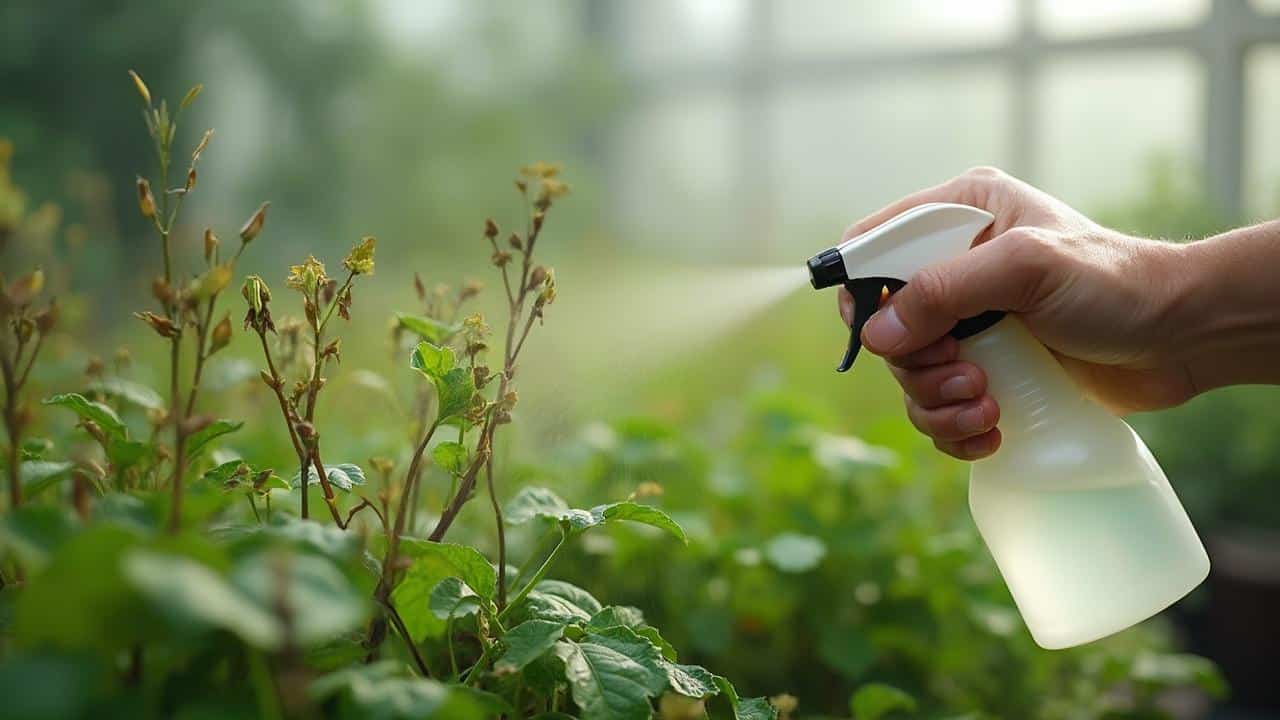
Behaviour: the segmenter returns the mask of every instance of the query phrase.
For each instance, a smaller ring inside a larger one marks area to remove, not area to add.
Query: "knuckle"
[[[923,310],[927,312],[935,312],[943,308],[948,297],[947,288],[947,280],[941,270],[935,267],[929,267],[916,272],[912,277],[907,287],[912,289],[910,294],[904,297],[914,298],[915,303]]]
[[[993,166],[975,166],[967,170],[963,176],[971,180],[986,181],[997,181],[1002,179],[1007,175],[1001,170]]]

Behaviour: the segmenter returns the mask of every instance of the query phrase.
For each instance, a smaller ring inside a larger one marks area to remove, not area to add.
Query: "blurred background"
[[[975,535],[964,504],[964,467],[939,458],[905,423],[899,394],[877,360],[847,377],[832,372],[846,338],[831,295],[786,287],[765,293],[754,284],[834,243],[846,225],[905,193],[979,165],[998,165],[1120,229],[1178,240],[1276,216],[1280,195],[1280,3],[1273,0],[865,0],[532,0],[521,3],[405,0],[182,3],[135,0],[7,0],[0,9],[0,133],[14,142],[13,176],[28,194],[26,243],[5,257],[5,271],[43,263],[74,327],[42,382],[51,392],[75,383],[88,360],[131,348],[135,378],[161,379],[161,348],[129,314],[148,306],[156,253],[134,200],[134,176],[153,166],[127,69],[137,69],[155,94],[176,100],[198,81],[206,90],[179,127],[180,145],[216,128],[178,238],[186,266],[195,269],[206,224],[229,239],[262,199],[272,201],[266,229],[239,267],[276,283],[309,252],[335,265],[361,234],[379,237],[377,277],[358,293],[341,372],[320,430],[349,458],[402,454],[406,430],[391,405],[366,400],[369,372],[399,389],[410,382],[387,328],[393,310],[414,310],[413,272],[428,284],[494,279],[480,231],[485,216],[511,223],[522,211],[510,182],[517,166],[541,159],[562,162],[573,194],[558,205],[541,252],[557,269],[561,294],[528,350],[510,462],[582,503],[602,501],[653,479],[696,538],[691,550],[658,554],[618,541],[582,550],[573,565],[585,586],[643,608],[676,644],[755,694],[794,693],[802,713],[835,713],[857,682],[886,678],[926,699],[926,707],[1013,717],[1078,717],[1070,709],[1112,702],[1110,651],[1051,654],[1033,648]],[[1280,717],[1280,618],[1280,391],[1237,387],[1134,422],[1163,464],[1211,549],[1211,581],[1164,616],[1116,642],[1136,685],[1198,678],[1202,690],[1157,698],[1179,716]],[[226,402],[269,412],[246,336],[221,360]],[[1143,665],[1131,649],[1189,650],[1216,661],[1231,688],[1226,700],[1197,663]],[[246,457],[290,457],[274,427],[236,439]]]

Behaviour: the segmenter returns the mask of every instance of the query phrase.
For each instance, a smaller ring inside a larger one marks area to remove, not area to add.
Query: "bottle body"
[[[1050,353],[1013,317],[961,342],[961,357],[986,370],[990,392],[1001,407],[1002,446],[992,457],[973,463],[970,480],[970,507],[976,524],[1038,645],[1052,650],[1081,644],[1121,631],[1163,610],[1199,584],[1208,575],[1208,555],[1162,470],[1137,434],[1125,423],[1085,398]]]

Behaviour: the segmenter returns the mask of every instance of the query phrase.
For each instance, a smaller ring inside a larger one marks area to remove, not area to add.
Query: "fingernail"
[[[956,423],[957,427],[961,432],[974,433],[987,429],[986,425],[985,414],[981,406],[962,411],[956,415]]]
[[[903,343],[907,338],[908,332],[899,317],[893,305],[889,305],[875,314],[868,322],[864,330],[864,338],[867,344],[874,350],[881,352],[887,352],[891,351]]]
[[[948,379],[941,384],[939,389],[940,397],[944,400],[958,400],[969,399],[975,396],[975,389],[973,381],[966,375],[960,375]]]

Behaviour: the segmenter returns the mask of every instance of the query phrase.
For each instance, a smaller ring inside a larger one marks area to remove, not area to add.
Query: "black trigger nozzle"
[[[882,295],[887,288],[890,293],[896,292],[906,283],[893,278],[876,277],[856,279],[845,282],[844,286],[853,298],[853,318],[850,324],[850,335],[845,355],[837,368],[837,372],[845,372],[851,368],[862,346],[861,335],[864,325],[879,308]]]

